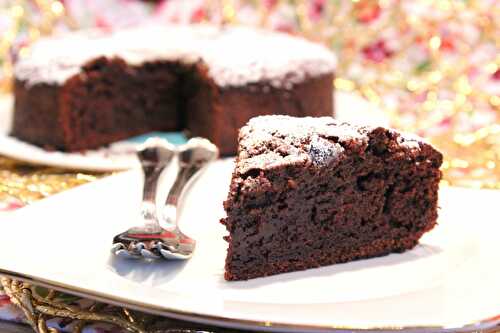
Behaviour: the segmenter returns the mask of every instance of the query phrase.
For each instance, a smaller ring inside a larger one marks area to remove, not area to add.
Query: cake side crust
[[[61,87],[56,84],[39,84],[35,86],[28,86],[25,81],[15,80],[14,85],[14,110],[11,130],[9,134],[23,141],[31,143],[49,150],[64,150],[66,144],[61,117],[60,102]]]
[[[187,119],[187,129],[192,136],[201,136],[209,139],[218,146],[222,156],[234,155],[237,150],[237,143],[238,131],[250,118],[262,115],[280,114],[299,117],[304,116],[312,116],[316,117],[333,115],[333,74],[327,74],[322,76],[309,78],[286,89],[274,87],[267,82],[263,82],[245,86],[224,88],[219,87],[206,76],[202,79],[198,79],[205,87],[196,91],[188,98]],[[203,74],[202,70],[197,72]]]

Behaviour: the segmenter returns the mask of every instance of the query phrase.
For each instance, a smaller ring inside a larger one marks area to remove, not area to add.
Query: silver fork
[[[144,178],[143,193],[141,205],[140,217],[143,222],[143,226],[132,228],[114,237],[111,252],[122,257],[140,257],[140,251],[133,246],[134,239],[127,237],[127,235],[139,234],[146,230],[150,233],[161,232],[157,222],[158,217],[157,215],[156,198],[158,181],[165,168],[169,165],[176,153],[176,148],[166,141],[158,138],[150,138],[136,151],[136,155],[140,163]]]
[[[196,177],[207,164],[218,157],[218,148],[208,140],[200,138],[193,138],[177,150],[178,164],[177,176],[169,192],[160,216],[156,212],[156,207],[147,210],[147,214],[143,214],[144,226],[132,228],[116,236],[113,241],[112,251],[115,255],[126,258],[169,259],[188,259],[192,256],[196,244],[195,240],[182,233],[178,225],[178,204],[187,184]],[[159,179],[152,175],[149,182],[148,175],[145,171],[146,177],[144,193],[145,198],[147,193],[156,192],[156,184]],[[154,203],[156,200],[147,200]]]

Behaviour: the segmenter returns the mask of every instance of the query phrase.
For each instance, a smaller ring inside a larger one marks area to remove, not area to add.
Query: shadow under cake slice
[[[297,118],[285,116],[263,116],[251,119],[240,131],[238,154],[228,197],[224,204],[227,215],[222,221],[230,234],[225,238],[229,243],[224,276],[228,280],[242,280],[384,255],[413,248],[423,234],[436,226],[438,190],[441,173],[439,169],[443,156],[431,146],[415,137],[401,134],[391,129],[356,126],[340,122],[330,117],[312,118]]]

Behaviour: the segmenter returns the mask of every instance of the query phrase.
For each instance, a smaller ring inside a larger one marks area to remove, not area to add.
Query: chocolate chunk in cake
[[[340,122],[330,117],[298,118],[283,116],[263,116],[251,119],[240,131],[238,153],[228,197],[224,204],[228,216],[221,220],[230,234],[225,238],[229,244],[225,269],[226,280],[243,280],[383,255],[412,249],[423,234],[435,227],[437,216],[438,187],[441,176],[442,155],[431,146],[414,136],[401,134],[396,131],[379,127],[356,126]]]

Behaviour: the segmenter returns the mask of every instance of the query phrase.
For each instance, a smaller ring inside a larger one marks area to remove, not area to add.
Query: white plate
[[[315,331],[336,328],[362,329],[416,327],[418,331],[439,331],[443,329],[471,331],[500,324],[500,251],[498,213],[500,192],[446,188],[441,189],[439,226],[423,237],[420,244],[413,250],[399,254],[240,282],[226,282],[223,278],[226,243],[222,240],[225,230],[218,222],[223,215],[222,202],[226,198],[232,165],[230,159],[213,164],[194,186],[186,199],[181,222],[183,230],[198,240],[196,253],[191,260],[184,262],[143,263],[116,259],[109,252],[112,236],[135,224],[140,194],[140,175],[135,171],[129,171],[59,194],[3,217],[0,238],[0,272],[78,294],[176,318],[231,327],[281,331]]]
[[[82,153],[67,153],[55,151],[48,151],[36,146],[19,140],[8,135],[11,126],[12,110],[12,95],[0,96],[0,154],[31,163],[75,169],[94,171],[102,171],[125,170],[137,166],[138,162],[134,153],[137,143],[145,140],[146,136],[142,136],[132,142],[125,140],[97,150],[93,150]],[[386,125],[387,121],[383,114],[358,97],[348,94],[336,93],[336,110],[341,110],[338,114],[339,118],[353,122],[362,122],[375,124]],[[173,133],[171,134],[163,134],[167,139],[172,140],[176,143],[182,142],[182,135]]]

